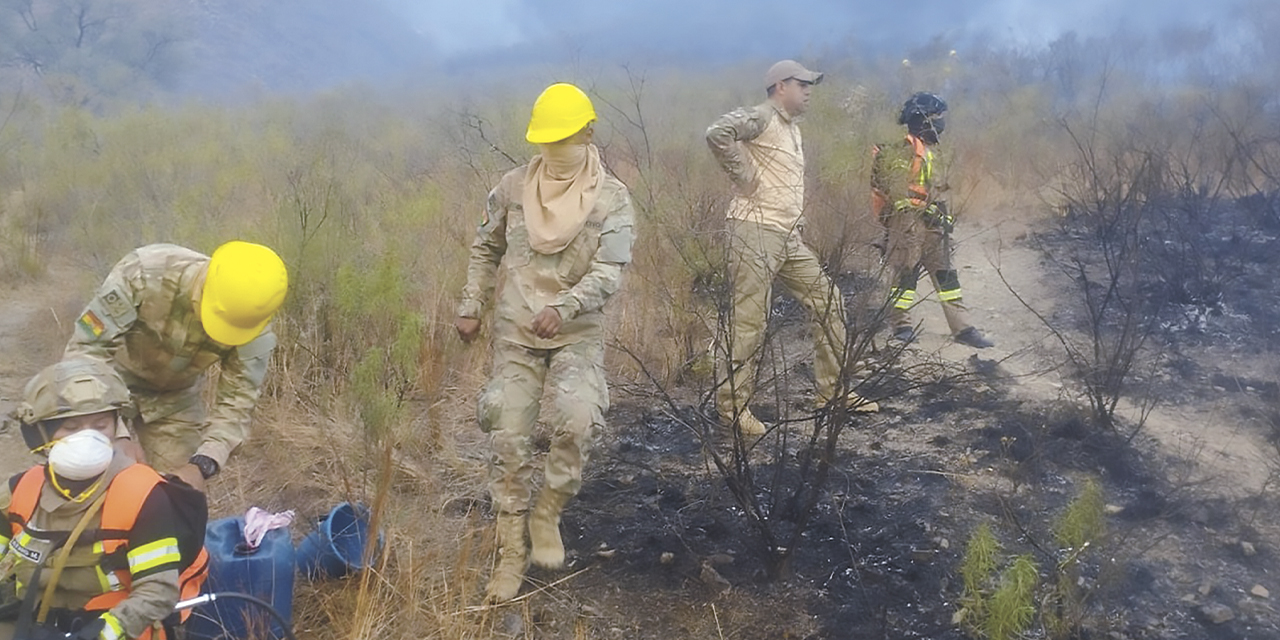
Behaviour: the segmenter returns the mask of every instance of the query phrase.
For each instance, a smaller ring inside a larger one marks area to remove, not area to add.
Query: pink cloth
[[[273,514],[256,507],[252,507],[245,513],[243,532],[246,544],[251,548],[255,548],[259,546],[268,531],[275,529],[288,527],[294,519],[295,513],[291,510]]]

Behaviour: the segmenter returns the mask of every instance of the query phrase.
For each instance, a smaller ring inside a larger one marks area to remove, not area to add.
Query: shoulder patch
[[[107,311],[110,315],[118,320],[122,319],[128,316],[132,308],[129,301],[121,292],[118,288],[113,288],[102,295],[101,299]]]
[[[101,319],[92,310],[88,310],[79,318],[78,323],[83,329],[96,338],[101,337],[105,330],[105,325]]]

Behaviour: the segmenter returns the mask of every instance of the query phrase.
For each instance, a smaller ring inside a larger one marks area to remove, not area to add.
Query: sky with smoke
[[[819,62],[935,59],[955,48],[962,59],[978,60],[984,51],[1025,59],[1061,54],[1129,64],[1149,78],[1214,80],[1273,67],[1280,54],[1280,42],[1269,34],[1280,29],[1280,0],[1185,3],[1181,0],[895,0],[645,0],[205,0],[189,3],[157,3],[150,0],[35,0],[26,4],[40,20],[25,20],[22,13],[0,11],[0,84],[42,83],[47,75],[71,74],[91,91],[124,98],[159,91],[180,95],[231,96],[269,92],[312,91],[350,83],[450,83],[460,79],[501,84],[538,75],[538,69],[724,70],[786,57]],[[106,26],[84,42],[65,8],[73,1]],[[131,19],[113,19],[124,11]]]
[[[910,3],[827,0],[792,0],[788,2],[757,0],[651,0],[644,2],[585,0],[470,0],[466,2],[402,0],[404,10],[418,30],[430,39],[439,55],[451,59],[511,55],[553,57],[558,52],[611,56],[652,56],[657,58],[688,55],[721,58],[749,55],[767,56],[819,50],[846,49],[889,53],[917,46],[937,36],[957,41],[979,40],[1017,46],[1039,46],[1071,30],[1083,36],[1105,35],[1120,29],[1135,33],[1157,34],[1172,26],[1200,28],[1210,26],[1220,31],[1231,31],[1238,15],[1236,3],[1189,3],[1173,0],[1118,2],[1111,0],[1073,0],[1059,3],[1041,0],[916,0]]]

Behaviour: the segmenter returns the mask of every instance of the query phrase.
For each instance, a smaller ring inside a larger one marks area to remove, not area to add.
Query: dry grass
[[[520,139],[532,92],[496,92],[455,101],[417,96],[375,105],[355,91],[300,101],[271,101],[235,108],[190,107],[101,115],[78,109],[20,105],[0,137],[14,152],[0,162],[0,264],[6,277],[42,277],[41,265],[68,258],[91,279],[37,340],[56,353],[87,292],[118,257],[143,242],[169,241],[206,251],[236,236],[277,246],[294,274],[291,297],[277,324],[281,339],[252,438],[211,488],[216,516],[240,512],[249,505],[319,516],[340,500],[372,504],[388,544],[375,569],[353,579],[299,586],[294,612],[300,635],[313,638],[488,638],[502,632],[506,612],[528,616],[527,607],[474,610],[494,549],[486,518],[485,442],[474,423],[474,398],[486,375],[487,349],[461,346],[452,335],[452,306],[463,281],[466,256],[485,193],[502,172],[531,153]],[[591,82],[602,119],[597,131],[609,165],[631,188],[637,211],[635,260],[611,309],[610,341],[629,347],[665,383],[706,385],[710,371],[706,359],[716,322],[710,296],[723,272],[719,233],[728,185],[706,150],[701,133],[715,116],[762,96],[725,89],[723,78],[682,73],[653,77],[603,75]],[[989,212],[1013,208],[1035,218],[1069,151],[1049,120],[1060,105],[1042,84],[993,84],[979,65],[957,70],[918,59],[912,79],[893,70],[852,63],[819,87],[804,131],[811,172],[808,238],[831,265],[869,273],[876,265],[869,243],[880,232],[869,216],[869,146],[901,134],[892,122],[898,102],[911,91],[973,81],[976,89],[952,100],[946,143],[954,160],[952,200],[961,216],[980,226],[1000,224]],[[1133,85],[1098,118],[1116,128],[1152,113]],[[640,379],[633,361],[611,349],[607,365],[617,384]],[[1216,103],[1225,122],[1256,105],[1248,95],[1229,94]],[[1188,97],[1162,121],[1171,136],[1199,98]],[[742,634],[727,602],[715,614],[726,638]],[[590,624],[579,618],[573,637],[590,637]]]

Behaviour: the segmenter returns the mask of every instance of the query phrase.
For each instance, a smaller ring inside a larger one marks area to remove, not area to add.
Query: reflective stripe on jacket
[[[84,594],[68,600],[60,595],[54,604],[59,607],[68,606],[90,613],[102,613],[112,631],[123,635],[123,627],[133,627],[133,637],[154,640],[150,617],[140,619],[136,604],[123,607],[134,610],[128,615],[111,611],[131,596],[135,580],[162,578],[164,573],[174,577],[182,561],[176,536],[167,535],[139,545],[133,534],[149,497],[165,480],[149,466],[130,464],[110,477],[97,525],[84,530],[68,557],[66,568],[78,570],[82,577],[67,585],[68,594]],[[40,506],[47,476],[45,466],[34,466],[15,480],[8,512],[10,540],[6,551],[32,563],[53,560],[42,555],[55,555],[60,544],[52,544],[70,532],[69,520],[51,529],[43,523],[39,529],[31,524]],[[184,598],[198,594],[207,564],[207,555],[203,550],[177,580]],[[173,604],[156,602],[161,611]],[[26,588],[44,588],[37,584],[28,584]],[[132,535],[136,549],[129,544]],[[86,587],[96,581],[96,588]],[[69,570],[63,577],[71,578]],[[104,631],[104,638],[112,634]]]

